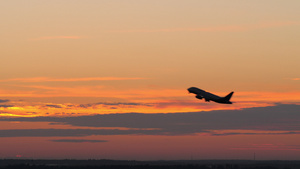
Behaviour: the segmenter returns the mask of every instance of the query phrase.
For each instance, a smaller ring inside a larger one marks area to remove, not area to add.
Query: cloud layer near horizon
[[[51,140],[49,141],[56,142],[61,142],[76,143],[84,143],[82,142],[91,143],[98,143],[109,142],[106,140],[95,140],[81,139],[60,139],[56,140]]]
[[[252,135],[257,134],[261,135],[278,134],[300,134],[300,105],[286,104],[280,104],[275,106],[250,108],[239,110],[219,110],[207,112],[202,112],[167,114],[162,113],[152,114],[133,113],[119,114],[112,114],[88,116],[68,117],[36,117],[28,118],[24,117],[20,118],[0,118],[0,121],[36,122],[49,122],[53,125],[70,125],[78,128],[75,129],[22,129],[0,130],[0,137],[63,137],[101,135],[182,135],[205,134],[218,136],[227,135],[237,135],[241,134],[248,135]],[[116,129],[108,129],[103,127],[112,127]]]

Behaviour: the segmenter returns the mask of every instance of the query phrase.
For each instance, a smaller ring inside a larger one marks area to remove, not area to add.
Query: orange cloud
[[[284,103],[293,102],[299,102],[300,100],[300,92],[238,92],[236,93],[235,94],[235,99],[241,102],[246,101],[250,101],[269,102],[286,102]]]
[[[120,91],[108,90],[102,87],[98,87],[99,91],[86,88],[77,88],[73,89],[67,88],[60,88],[40,86],[34,86],[40,89],[47,90],[45,91],[40,91],[33,93],[31,97],[63,97],[67,96],[80,97],[95,97],[95,103],[79,104],[70,103],[70,100],[66,99],[65,103],[37,102],[18,103],[10,102],[14,107],[2,107],[0,108],[4,113],[0,116],[19,116],[23,117],[42,116],[75,116],[99,114],[124,113],[129,113],[133,112],[142,113],[168,113],[191,112],[218,110],[230,110],[254,107],[262,107],[275,105],[276,101],[270,101],[258,100],[258,98],[253,98],[244,96],[239,100],[240,95],[235,98],[235,103],[231,105],[226,105],[214,103],[207,103],[202,100],[197,100],[192,96],[178,90],[151,90],[147,91],[143,90]],[[108,102],[97,102],[97,97],[115,97],[124,100],[121,102],[112,101]]]
[[[229,110],[246,108],[271,106],[277,103],[290,103],[295,104],[300,103],[300,92],[236,92],[231,100],[235,103],[231,105],[218,104],[213,102],[209,103],[196,99],[193,94],[188,94],[185,89],[124,89],[102,86],[75,86],[71,87],[61,86],[33,85],[19,85],[18,88],[0,89],[0,97],[13,97],[20,98],[24,97],[35,98],[54,98],[53,102],[49,101],[45,102],[36,102],[19,103],[11,101],[9,107],[0,107],[2,111],[2,116],[53,116],[84,115],[99,114],[122,113],[138,112],[139,113],[166,113],[189,112],[193,112],[217,110]],[[82,99],[84,104],[80,104],[80,102],[72,103],[72,98],[91,98],[88,103]],[[54,81],[65,81],[92,80],[88,78],[84,78],[80,79],[50,79]],[[17,79],[20,80],[35,82],[44,81],[48,81],[49,79]],[[228,93],[217,93],[222,96]],[[62,98],[57,102],[56,98]]]
[[[69,87],[59,86],[35,85],[20,85],[16,87],[24,87],[23,91],[19,90],[0,90],[0,97],[25,97],[23,96],[31,97],[111,97],[129,99],[140,99],[166,97],[187,96],[186,90],[166,89],[159,90],[145,89],[124,89],[114,88],[102,86],[96,85],[98,86],[79,86]]]
[[[60,104],[50,103],[28,102],[26,103],[16,104],[12,107],[5,108],[5,107],[0,108],[4,113],[0,114],[0,116],[15,116],[24,117],[47,116],[77,116],[90,115],[101,114],[130,113],[134,112],[139,113],[171,113],[194,112],[204,111],[221,110],[232,110],[250,107],[259,107],[268,106],[271,104],[246,104],[226,105],[211,103],[206,103],[198,101],[182,101],[162,100],[158,100],[152,103],[134,102],[105,102],[86,104],[80,104],[64,103]]]
[[[62,39],[81,39],[85,37],[79,36],[43,36],[45,37],[40,37],[33,39],[29,39],[32,40],[47,40]]]
[[[64,86],[33,85],[20,85],[15,89],[10,88],[8,89],[0,89],[0,97],[110,97],[126,99],[133,101],[144,102],[151,102],[159,100],[177,100],[181,101],[188,100],[195,101],[194,95],[190,94],[184,89],[149,89],[145,88],[137,89],[128,89],[124,88],[122,89],[118,88],[96,85],[98,86],[74,86],[70,87]],[[242,91],[234,93],[232,100],[234,102],[244,103],[249,102],[300,102],[300,92],[244,92]],[[15,80],[30,82],[53,81],[78,81],[80,80],[85,81],[94,79],[95,80],[116,80],[139,79],[143,78],[114,78],[102,79],[104,78],[96,79],[83,78],[81,79],[12,79]],[[228,93],[217,93],[222,96]]]
[[[292,21],[289,21],[285,22],[269,22],[253,24],[230,25],[218,26],[205,27],[191,28],[177,28],[157,29],[146,29],[126,30],[121,30],[111,31],[109,32],[124,33],[135,33],[135,32],[139,33],[168,32],[234,32],[247,31],[259,29],[269,28],[286,26],[299,25],[300,23],[300,22]]]
[[[299,79],[300,81],[300,78],[292,78],[292,80],[298,81]]]
[[[40,77],[35,77],[33,78],[20,78],[10,79],[0,80],[2,82],[14,81],[27,82],[69,82],[86,81],[107,81],[124,80],[137,80],[144,79],[146,78],[128,77],[95,77],[77,78],[58,78]]]

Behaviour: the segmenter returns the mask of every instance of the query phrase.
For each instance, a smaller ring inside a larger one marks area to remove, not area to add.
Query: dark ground
[[[235,160],[185,160],[163,161],[136,161],[114,160],[41,160],[19,159],[2,159],[0,162],[0,169],[300,169],[300,161],[273,161]]]

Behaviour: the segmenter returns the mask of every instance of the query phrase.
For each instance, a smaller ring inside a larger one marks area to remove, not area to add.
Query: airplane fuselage
[[[233,93],[234,92],[232,92],[226,96],[225,97],[221,97],[205,91],[195,87],[191,87],[187,89],[190,92],[188,93],[192,93],[196,94],[196,98],[200,99],[204,98],[206,102],[213,101],[218,103],[227,104],[231,104],[233,103],[229,101]]]

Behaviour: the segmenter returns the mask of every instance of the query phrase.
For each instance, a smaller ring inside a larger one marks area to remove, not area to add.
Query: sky
[[[1,147],[0,158],[69,159],[111,159],[134,160],[231,159],[253,159],[254,152],[257,160],[300,160],[300,45],[300,1],[296,0],[283,1],[279,0],[223,1],[181,0],[88,0],[53,0],[49,1],[37,0],[14,0],[0,2],[0,59],[0,143]],[[188,94],[187,88],[194,86],[224,97],[233,90],[232,105],[225,105],[196,99],[193,94]]]

